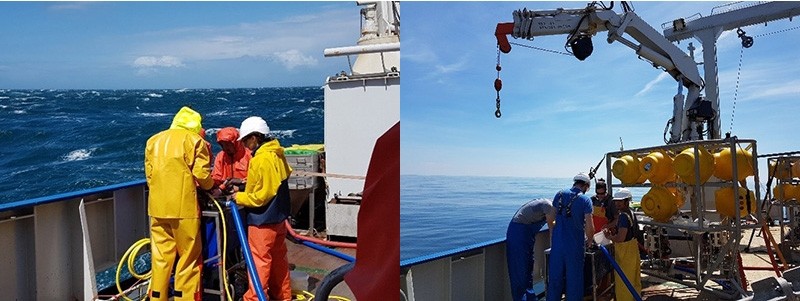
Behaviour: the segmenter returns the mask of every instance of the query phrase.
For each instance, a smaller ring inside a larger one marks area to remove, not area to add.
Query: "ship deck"
[[[344,260],[287,240],[287,245],[289,261],[294,270],[309,273],[308,291],[314,294],[321,280],[333,270],[348,263]],[[332,290],[331,295],[339,296],[354,300],[356,299],[353,294],[345,283],[341,283]],[[335,251],[351,256],[355,257],[355,249],[336,248]]]
[[[714,295],[706,292],[702,292],[692,287],[685,286],[685,285],[642,274],[642,299],[645,300],[661,301],[666,300],[724,300]],[[755,234],[747,252],[741,251],[742,262],[745,267],[770,267],[771,265],[769,256],[766,251],[765,241],[759,233]],[[752,291],[750,284],[758,280],[776,276],[775,272],[771,270],[745,270],[745,276],[748,283],[747,291]],[[748,230],[742,232],[742,240],[740,246],[740,250],[745,250],[752,231]],[[770,227],[770,231],[776,240],[780,242],[780,229],[778,226]],[[612,300],[612,296],[604,296],[599,300]]]

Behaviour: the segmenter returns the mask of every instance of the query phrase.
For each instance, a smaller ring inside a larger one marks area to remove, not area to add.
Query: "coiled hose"
[[[134,266],[136,256],[144,246],[151,244],[151,238],[143,238],[133,244],[122,256],[116,270],[115,279],[116,286],[121,297],[126,300],[131,301],[133,300],[124,295],[120,285],[120,275],[123,264],[127,261],[129,273],[134,277],[140,280],[149,280],[152,276],[152,269],[143,275],[136,272]],[[217,209],[220,215],[222,226],[222,251],[220,256],[221,268],[224,272],[222,274],[222,279],[224,290],[226,293],[228,300],[233,300],[233,299],[230,293],[227,275],[227,271],[225,258],[227,253],[227,233],[226,222],[224,212],[220,205],[215,201],[213,196],[209,194],[208,195]],[[150,284],[148,284],[147,292],[149,292],[150,288]]]

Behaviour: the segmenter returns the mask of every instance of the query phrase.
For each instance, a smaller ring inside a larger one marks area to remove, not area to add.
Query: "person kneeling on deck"
[[[518,209],[508,226],[506,241],[506,247],[509,278],[511,286],[511,293],[514,301],[527,300],[537,300],[536,294],[528,290],[532,287],[533,258],[534,252],[535,238],[546,222],[551,230],[554,224],[555,214],[551,199],[534,199],[526,203]]]
[[[284,150],[277,139],[269,137],[269,127],[262,118],[253,116],[244,120],[239,130],[241,142],[252,151],[252,158],[249,164],[245,188],[245,192],[238,192],[233,196],[238,205],[244,206],[247,213],[248,232],[248,242],[262,287],[266,290],[265,294],[269,300],[292,300],[290,281],[289,266],[285,241],[287,231],[284,222],[289,215],[290,205],[288,178],[292,171],[284,155]],[[252,281],[243,300],[258,300]]]
[[[590,198],[585,195],[590,186],[590,178],[582,172],[573,178],[573,187],[558,192],[553,201],[553,205],[556,211],[555,224],[552,230],[551,247],[548,269],[548,281],[546,293],[547,301],[555,301],[560,300],[565,291],[567,301],[578,301],[583,299],[584,291],[584,261],[585,247],[592,242],[594,231],[592,220],[592,204]]]
[[[614,243],[614,257],[619,266],[638,294],[640,294],[642,289],[641,280],[641,265],[638,244],[635,234],[638,230],[638,226],[629,207],[632,196],[628,189],[622,188],[614,194],[613,199],[619,213],[616,224],[616,228],[611,228],[604,230],[604,234]],[[634,300],[632,295],[627,286],[623,284],[621,277],[615,272],[615,299],[623,301]]]
[[[209,190],[213,185],[210,170],[210,153],[205,142],[198,133],[201,126],[201,115],[187,107],[183,107],[175,116],[169,129],[158,133],[149,138],[146,144],[144,165],[147,184],[149,188],[148,211],[150,218],[150,228],[152,263],[152,275],[149,295],[151,300],[168,300],[170,277],[174,265],[175,267],[174,300],[200,300],[202,292],[200,283],[202,262],[201,258],[200,219],[200,210],[197,199],[197,184],[200,189]],[[175,266],[176,255],[180,256]]]
[[[217,132],[217,142],[222,149],[216,156],[214,162],[214,168],[212,174],[216,188],[225,191],[229,189],[234,185],[242,185],[246,179],[248,166],[251,159],[251,152],[238,140],[239,136],[238,130],[233,127],[226,127]]]

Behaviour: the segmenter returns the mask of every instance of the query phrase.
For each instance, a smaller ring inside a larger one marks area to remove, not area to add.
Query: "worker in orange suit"
[[[216,156],[214,162],[214,168],[212,174],[214,181],[214,186],[222,190],[227,190],[226,186],[242,184],[246,179],[249,162],[251,158],[251,152],[243,145],[241,141],[238,141],[239,135],[238,129],[231,127],[226,127],[217,132],[217,143],[221,146],[222,150]]]
[[[210,167],[210,153],[205,142],[198,133],[201,128],[201,115],[190,108],[184,106],[175,116],[169,129],[159,132],[148,139],[145,151],[145,176],[149,188],[148,211],[150,219],[152,274],[149,296],[151,300],[169,300],[169,285],[173,267],[175,267],[174,300],[200,300],[202,293],[200,282],[201,276],[202,261],[200,256],[202,247],[199,229],[200,223],[200,210],[197,199],[197,187],[204,190],[212,189],[213,183]]]
[[[235,203],[244,207],[247,214],[248,232],[248,242],[262,287],[266,290],[265,294],[269,300],[288,301],[292,299],[287,251],[285,240],[287,232],[284,222],[289,215],[290,205],[288,178],[292,171],[284,155],[284,151],[278,140],[269,136],[269,127],[262,118],[253,116],[244,120],[239,130],[241,142],[253,152],[248,169],[245,191],[234,194]],[[248,289],[244,296],[244,300],[249,301],[257,300],[257,294],[251,281]]]

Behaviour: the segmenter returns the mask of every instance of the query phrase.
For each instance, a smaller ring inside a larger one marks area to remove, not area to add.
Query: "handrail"
[[[29,207],[62,201],[70,199],[80,198],[86,196],[106,192],[132,187],[146,184],[146,180],[139,180],[135,181],[132,181],[82,190],[45,196],[31,199],[12,202],[8,203],[0,204],[0,212]]]

